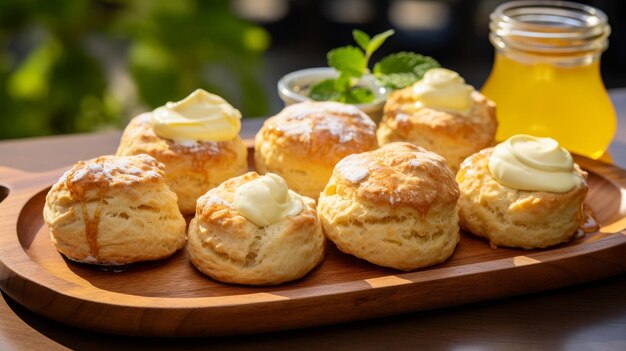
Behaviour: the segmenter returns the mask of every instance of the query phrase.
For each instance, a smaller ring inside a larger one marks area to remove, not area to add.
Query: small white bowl
[[[282,99],[286,106],[305,101],[313,100],[304,94],[309,86],[321,80],[339,77],[337,71],[330,67],[321,67],[319,68],[311,68],[295,71],[284,76],[278,81],[277,87],[280,98]],[[371,117],[374,121],[378,123],[382,117],[383,108],[390,90],[377,84],[375,78],[371,75],[365,75],[360,79],[359,86],[370,89],[376,96],[373,102],[362,104],[356,104],[354,105]]]

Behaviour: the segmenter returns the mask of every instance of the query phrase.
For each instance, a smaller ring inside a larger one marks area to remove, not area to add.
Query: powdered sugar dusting
[[[369,170],[365,169],[360,169],[356,170],[352,173],[348,175],[344,173],[344,176],[350,181],[354,183],[358,183],[369,176]]]
[[[405,122],[409,121],[409,117],[410,118],[408,115],[401,113],[395,116],[396,121],[401,122]]]
[[[293,136],[303,136],[308,140],[312,132],[317,131],[327,131],[333,136],[339,139],[339,143],[346,143],[356,139],[361,131],[372,135],[375,133],[376,125],[367,115],[356,107],[351,105],[333,102],[311,102],[291,105],[285,108],[278,116],[277,125],[277,129],[282,130],[286,135]]]
[[[101,164],[90,164],[89,166],[88,164],[88,169],[93,172],[98,173],[98,172],[102,172],[103,169]]]
[[[231,204],[226,201],[220,197],[213,195],[207,195],[202,198],[202,200],[206,206],[220,205],[228,207],[232,207]]]
[[[291,105],[285,108],[282,113],[283,113],[293,119],[303,119],[307,117],[313,110],[312,106],[309,104],[306,103],[302,104],[297,104]]]
[[[338,137],[340,143],[345,143],[355,139],[356,135],[355,131],[347,128],[346,124],[335,116],[329,116],[316,125],[316,129],[328,130],[333,137]]]
[[[312,131],[311,122],[307,120],[302,120],[295,122],[291,122],[291,124],[284,126],[280,126],[280,130],[282,130],[286,135],[295,136],[303,136],[309,138]]]
[[[141,169],[134,167],[129,167],[128,169],[127,167],[127,172],[130,174],[136,175],[140,175],[142,173]]]
[[[352,105],[337,103],[330,103],[324,108],[324,112],[332,112],[342,114],[360,116],[362,112],[356,107]]]
[[[56,184],[61,184],[66,182],[71,172],[71,170],[69,170],[63,173],[63,174],[57,182]]]
[[[398,190],[395,190],[394,192],[390,194],[390,196],[389,201],[391,205],[396,205],[394,204],[399,203],[402,201],[401,196]]]
[[[422,165],[422,162],[418,159],[413,159],[408,162],[408,165],[412,167],[417,168],[421,165]]]
[[[340,143],[346,143],[358,138],[359,133],[366,133],[372,135],[375,133],[376,126],[374,122],[356,107],[350,105],[340,104],[333,104],[333,108],[324,108],[324,116],[315,128],[318,130],[326,130],[333,136],[338,138]],[[348,115],[347,119],[345,115]]]
[[[367,178],[370,174],[367,163],[363,160],[357,155],[350,155],[341,160],[336,166],[336,168],[341,175],[347,180],[355,184],[360,182]]]
[[[144,173],[147,178],[157,178],[161,177],[158,172],[152,171],[148,171]]]
[[[73,174],[72,179],[75,180],[79,180],[83,178],[88,174],[88,170],[86,169],[81,169],[79,170]]]
[[[335,102],[305,102],[307,103],[302,103],[291,105],[285,108],[283,112],[295,119],[301,119],[305,118],[313,112],[319,112],[323,113],[352,115],[356,116],[360,116],[364,113],[356,107],[352,105]]]
[[[94,160],[78,163],[74,168],[63,175],[59,181],[59,183],[67,181],[68,177],[71,177],[70,181],[75,182],[86,180],[106,181],[110,183],[114,182],[127,184],[133,182],[138,182],[142,179],[159,178],[163,178],[158,171],[159,164],[153,157],[143,154],[134,156],[106,156],[100,157]]]
[[[348,115],[352,119],[358,119],[359,123],[363,124],[369,128],[376,130],[376,125],[369,116],[368,117],[365,113],[355,106],[346,104],[338,103],[331,103],[332,107],[330,106],[325,108],[324,111],[325,113],[332,114]]]
[[[340,134],[340,143],[346,143],[350,141],[355,139],[356,135],[352,132],[347,132],[349,133]]]

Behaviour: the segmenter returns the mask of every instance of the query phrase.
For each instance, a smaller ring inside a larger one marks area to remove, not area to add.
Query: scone
[[[243,174],[248,170],[247,157],[247,149],[239,136],[241,114],[221,97],[208,93],[203,90],[197,90],[182,101],[175,103],[170,103],[151,112],[142,114],[130,121],[123,134],[116,155],[149,154],[165,165],[165,180],[169,187],[177,194],[180,211],[185,215],[194,214],[196,200],[208,190],[228,179]]]
[[[354,106],[335,102],[304,102],[286,107],[277,115],[268,119],[255,137],[255,161],[257,171],[263,174],[269,172],[277,174],[284,178],[291,189],[302,195],[316,199],[324,188],[329,179],[335,164],[345,156],[375,149],[377,145],[375,133],[376,125],[367,115]]]
[[[459,191],[453,174],[442,157],[412,144],[399,142],[386,145],[377,150],[348,156],[337,164],[329,182],[319,198],[318,211],[325,234],[340,250],[379,265],[407,271],[443,262],[451,256],[459,240],[459,227],[456,207]]]
[[[177,206],[176,194],[169,189],[163,180],[163,166],[147,154],[127,157],[103,156],[87,161],[79,161],[56,182],[47,194],[43,217],[50,230],[51,239],[57,250],[71,260],[100,265],[118,265],[165,258],[184,246],[186,239],[185,235],[186,223]]]
[[[573,160],[569,152],[559,147],[558,142],[548,138],[536,138],[525,135],[516,135],[495,147],[486,149],[467,158],[462,164],[456,177],[461,193],[459,201],[460,226],[476,235],[488,239],[493,247],[501,246],[514,247],[527,249],[544,248],[568,241],[575,235],[582,219],[582,206],[587,193],[586,174]]]
[[[305,275],[322,261],[324,253],[324,238],[315,207],[315,201],[289,190],[284,180],[277,175],[271,174],[261,176],[254,172],[246,174],[229,180],[214,188],[198,199],[196,215],[190,222],[188,251],[191,262],[203,273],[214,279],[224,282],[251,285],[273,285],[297,279]]]
[[[444,69],[439,68],[429,70],[422,79],[413,85],[394,92],[390,95],[384,107],[384,115],[377,131],[379,145],[397,141],[406,141],[425,148],[444,157],[452,170],[456,172],[461,162],[470,155],[482,149],[493,145],[497,126],[494,103],[465,83],[457,73]]]

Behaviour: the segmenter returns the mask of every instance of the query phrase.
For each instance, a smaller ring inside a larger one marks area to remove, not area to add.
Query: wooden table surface
[[[169,339],[126,337],[93,332],[67,326],[41,317],[25,309],[3,293],[0,299],[0,350],[63,350],[67,349],[110,350],[218,349],[237,350],[292,349],[371,349],[382,350],[427,348],[472,350],[485,349],[526,350],[530,349],[551,350],[571,349],[590,350],[626,350],[626,274],[572,287],[463,306],[372,320],[320,327],[265,334],[215,338]],[[60,136],[7,141],[0,142],[0,166],[12,167],[34,172],[48,170],[73,164],[78,160],[115,152],[120,135],[119,130],[85,135]],[[626,169],[626,89],[611,90],[611,95],[619,117],[618,132],[609,150],[616,164]],[[262,121],[258,119],[244,120],[242,134],[244,138],[253,136]]]

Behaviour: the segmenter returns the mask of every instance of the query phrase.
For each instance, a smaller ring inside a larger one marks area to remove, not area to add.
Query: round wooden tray
[[[34,312],[71,325],[100,331],[132,335],[155,336],[204,336],[249,333],[320,325],[442,307],[555,288],[596,279],[626,271],[626,184],[626,170],[577,156],[576,161],[590,173],[589,181],[590,191],[586,202],[594,211],[602,229],[569,243],[545,250],[491,249],[487,242],[464,234],[453,256],[443,264],[407,273],[379,267],[340,252],[330,243],[324,262],[304,279],[274,287],[249,287],[219,283],[199,273],[188,261],[184,249],[166,260],[132,265],[114,270],[70,262],[57,252],[50,242],[49,231],[43,222],[42,209],[49,186],[58,179],[64,170],[57,170],[45,173],[29,173],[7,168],[0,168],[0,224],[0,288],[17,301]]]

